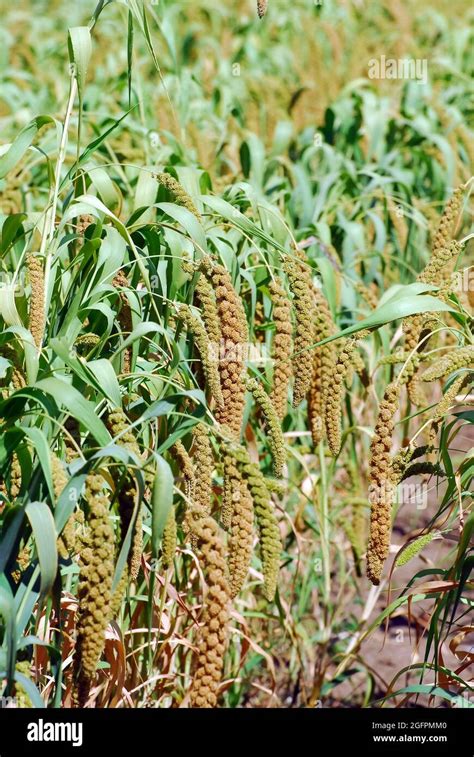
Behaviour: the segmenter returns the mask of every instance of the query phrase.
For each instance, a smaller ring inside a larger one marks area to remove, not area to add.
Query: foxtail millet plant
[[[199,557],[202,564],[207,585],[207,589],[197,643],[198,655],[191,688],[190,701],[192,707],[203,708],[212,708],[217,706],[219,686],[222,678],[225,654],[228,642],[228,633],[230,592],[224,546],[218,525],[212,517],[198,513],[196,518],[191,519],[192,535],[197,542]]]
[[[458,394],[460,393],[464,386],[472,384],[473,374],[464,372],[455,378],[446,390],[443,396],[435,408],[432,416],[430,419],[430,424],[428,436],[428,447],[433,448],[435,445],[436,439],[440,426],[454,403]]]
[[[409,448],[406,455],[391,456],[392,439],[395,422],[395,415],[399,406],[402,386],[407,384],[413,376],[417,366],[413,361],[405,366],[404,372],[398,376],[397,380],[390,383],[387,387],[380,405],[370,450],[369,473],[369,499],[371,508],[369,538],[367,550],[367,576],[374,585],[379,585],[384,564],[389,554],[392,510],[397,487],[409,461],[415,452]],[[399,460],[400,464],[394,465]]]
[[[177,546],[177,526],[174,507],[171,507],[163,532],[161,549],[162,549],[161,561],[164,568],[169,568],[173,563]]]
[[[253,538],[253,523],[254,519],[253,500],[246,481],[239,466],[239,461],[232,444],[223,444],[222,455],[224,482],[223,507],[221,513],[221,520],[223,527],[230,531],[228,564],[231,596],[235,597],[241,589],[248,573],[252,554]]]
[[[126,536],[136,507],[139,506],[133,529],[132,543],[128,559],[128,564],[131,580],[135,580],[139,573],[142,551],[142,529],[141,504],[138,500],[138,489],[133,475],[127,471],[123,478],[119,472],[115,474],[115,483],[120,486],[117,497],[119,505],[121,536],[122,543]],[[129,428],[129,422],[124,412],[120,409],[114,409],[108,413],[106,421],[110,434],[118,445],[124,447],[140,458],[140,448],[133,433]]]
[[[58,551],[59,555],[65,559],[75,551],[75,531],[76,517],[74,512],[69,517],[63,529],[62,533],[58,536],[57,543]],[[58,499],[67,483],[68,478],[63,464],[57,455],[51,454],[51,471],[54,495]]]
[[[373,287],[366,286],[362,281],[357,281],[354,285],[355,289],[359,294],[367,305],[372,309],[376,309],[378,305],[378,298],[376,292]]]
[[[86,703],[95,678],[97,665],[101,657],[105,641],[105,632],[111,616],[112,584],[114,569],[114,554],[115,550],[114,531],[110,519],[108,498],[104,491],[104,480],[100,474],[94,473],[87,477],[84,499],[87,505],[89,534],[88,546],[82,551],[78,593],[77,638],[74,657],[74,674],[75,684],[73,699],[75,706],[83,707]]]
[[[430,382],[444,378],[451,373],[462,368],[474,368],[474,346],[470,345],[464,347],[459,347],[452,350],[447,354],[440,358],[438,362],[426,369],[421,375],[421,379],[426,382]]]
[[[100,336],[94,333],[87,333],[81,335],[75,340],[74,345],[75,349],[81,355],[87,356],[100,342]]]
[[[391,459],[391,477],[392,481],[396,486],[400,483],[409,467],[412,463],[422,457],[430,451],[428,445],[416,447],[412,445],[409,445],[401,448]]]
[[[128,298],[125,291],[130,285],[128,280],[123,271],[118,271],[114,277],[112,283],[119,293],[119,297],[121,304],[120,310],[117,317],[122,331],[122,334],[125,339],[129,336],[133,329],[132,312]],[[124,348],[122,371],[126,374],[130,373],[131,365],[131,346]]]
[[[245,479],[231,450],[228,450],[224,456],[224,467],[225,487],[232,502],[232,509],[230,521],[229,557],[228,557],[231,597],[236,597],[243,585],[248,573],[252,556],[253,534],[253,523],[254,517],[252,496],[249,490]]]
[[[463,250],[464,245],[460,242],[453,240],[437,250],[431,257],[426,266],[416,279],[423,283],[435,285],[439,287],[449,284],[452,265]],[[424,316],[428,318],[431,316]]]
[[[239,6],[201,12],[188,2],[175,14],[170,4],[125,3],[98,2],[88,25],[81,8],[57,0],[49,19],[33,13],[28,24],[18,24],[18,10],[12,10],[12,72],[1,118],[5,133],[0,152],[0,174],[9,216],[0,213],[0,488],[5,505],[0,518],[0,561],[6,562],[8,602],[12,591],[18,651],[0,628],[0,657],[6,661],[1,693],[20,693],[12,677],[16,669],[26,674],[25,690],[48,708],[69,705],[73,672],[78,703],[80,645],[90,658],[80,699],[97,707],[312,706],[326,691],[337,705],[357,673],[349,705],[372,704],[370,648],[391,608],[376,607],[368,624],[365,616],[378,591],[356,598],[369,525],[369,506],[359,500],[366,476],[366,433],[373,428],[374,399],[393,378],[402,388],[404,410],[376,423],[371,474],[385,465],[390,490],[410,475],[443,476],[438,459],[446,469],[440,498],[430,480],[430,512],[421,514],[453,540],[464,514],[463,543],[469,527],[469,463],[459,454],[457,441],[468,429],[465,382],[472,365],[450,358],[471,341],[465,271],[455,272],[460,212],[460,192],[455,193],[433,238],[433,255],[415,287],[406,286],[412,271],[419,271],[427,232],[422,216],[438,205],[445,186],[467,178],[469,143],[460,123],[466,116],[466,38],[458,34],[463,19],[436,17],[436,34],[447,65],[432,67],[432,86],[415,93],[409,81],[399,87],[388,111],[377,88],[365,97],[363,47],[389,38],[391,46],[428,50],[434,36],[398,34],[422,29],[425,10],[374,3],[369,26],[356,3],[343,3],[342,15],[282,3],[263,28],[266,0],[255,2],[250,23],[243,23]],[[432,661],[437,672],[436,643],[462,623],[467,589],[435,592],[421,603],[429,615],[419,663],[406,672],[404,703],[431,696]],[[98,533],[104,527],[116,535],[107,559],[116,563],[105,649],[91,647],[103,642],[103,579],[94,579],[89,603],[83,591],[86,577],[104,567]],[[27,268],[28,254],[36,249],[34,264],[44,269],[44,323],[41,335],[25,333],[34,299]],[[430,550],[431,569],[462,578],[463,546],[451,551],[446,541],[441,552]],[[368,316],[374,336],[345,360],[346,337],[336,340],[330,313],[342,330],[353,331]],[[373,508],[372,542],[390,542],[391,502],[379,499]],[[429,289],[453,314],[434,311],[405,318],[406,340],[386,314],[436,306]],[[377,374],[373,393],[365,393],[368,372],[393,345],[400,352],[385,363],[403,363],[401,379],[390,365]],[[62,552],[55,578],[40,552],[50,526],[48,543]],[[425,576],[398,573],[401,606]],[[145,61],[163,31],[172,42],[158,60]],[[167,519],[159,553],[164,575],[155,574],[154,559],[162,513]],[[321,99],[304,90],[308,70],[318,70]],[[88,473],[87,499],[105,498],[103,511],[74,495]],[[435,101],[450,102],[446,127],[433,118]],[[449,677],[451,700],[468,682],[463,672]],[[39,111],[29,90],[39,71],[42,75]],[[65,16],[72,26],[69,46],[58,42]],[[107,421],[108,402],[125,409],[123,416]],[[234,72],[242,50],[252,56],[252,64]],[[194,330],[177,317],[180,307],[198,323]],[[306,419],[308,399],[315,443],[326,434],[315,451]],[[428,396],[429,408],[417,413],[421,386]],[[285,480],[270,479],[272,455]],[[56,75],[58,66],[67,71],[63,53],[71,59],[70,77]],[[54,523],[74,507],[59,535]],[[385,560],[371,543],[368,562]],[[78,588],[89,619],[76,610]],[[291,256],[296,284],[282,265]],[[24,65],[25,77],[15,78],[15,59]],[[252,358],[270,347],[273,361]],[[402,516],[396,542],[403,530],[415,526]],[[283,425],[288,462],[281,460]],[[49,43],[48,66],[42,66],[45,41]],[[74,663],[74,623],[80,632]],[[14,345],[15,358],[6,354],[3,342]],[[322,348],[319,341],[330,332],[331,346]],[[375,107],[380,131],[370,129]],[[201,363],[214,357],[213,375]],[[122,46],[119,35],[121,19],[127,26]],[[396,684],[381,696],[398,697]],[[27,124],[29,112],[46,114]]]
[[[212,508],[212,499],[213,495],[212,482],[212,478],[214,467],[214,459],[212,447],[209,435],[209,427],[204,422],[196,425],[193,431],[193,465],[194,469],[193,492],[193,510],[195,514],[199,511],[203,516],[210,515]]]
[[[239,487],[235,488],[235,478],[236,480],[235,469],[236,462],[228,444],[221,446],[221,457],[223,476],[223,486],[220,519],[221,526],[227,531],[230,531],[236,496],[240,496]]]
[[[201,363],[209,392],[216,402],[218,407],[222,407],[223,401],[217,360],[215,354],[215,347],[210,340],[205,326],[197,315],[195,315],[189,306],[185,304],[181,304],[178,309],[178,316],[182,319],[193,338],[201,359]]]
[[[44,269],[42,260],[33,253],[27,254],[27,266],[29,275],[31,291],[30,298],[29,323],[29,328],[33,337],[36,347],[40,349],[43,341],[46,323],[45,306],[45,296]]]
[[[16,680],[14,688],[14,695],[19,707],[24,708],[32,708],[33,705],[26,689],[22,684],[17,681]],[[15,668],[16,671],[24,675],[27,679],[31,680],[31,664],[29,660],[24,660],[16,663]]]
[[[462,196],[466,187],[462,186],[456,189],[446,204],[436,232],[433,238],[431,255],[429,260],[424,268],[417,277],[417,281],[441,287],[439,296],[444,297],[449,291],[449,281],[453,262],[462,250],[462,244],[453,240],[462,205]],[[431,334],[433,319],[433,314],[418,314],[404,319],[402,325],[405,336],[405,351],[414,353],[412,358],[414,362],[412,374],[407,383],[408,395],[415,406],[423,406],[427,403],[424,393],[420,385],[417,371],[420,360],[419,353],[426,349]],[[445,295],[442,289],[446,289]]]
[[[441,289],[437,296],[445,299],[450,290],[450,279],[453,264],[463,249],[463,244],[452,239],[460,212],[464,187],[459,187],[447,203],[432,245],[432,251],[429,261],[417,277],[417,281],[428,284],[437,286]],[[410,399],[416,406],[422,406],[426,404],[426,398],[420,385],[417,371],[420,360],[420,353],[426,349],[430,336],[434,319],[432,314],[418,314],[404,319],[402,325],[405,335],[405,351],[414,353],[412,358],[414,371],[407,383],[407,388]]]
[[[246,388],[252,395],[255,402],[262,412],[268,437],[269,448],[271,452],[273,460],[273,472],[276,477],[281,477],[283,474],[283,468],[286,462],[286,451],[282,428],[275,408],[270,397],[265,391],[262,385],[254,378],[246,378]]]
[[[439,464],[427,460],[423,461],[414,462],[407,466],[400,478],[400,482],[401,482],[413,476],[425,475],[434,476],[432,475],[440,476],[444,475],[442,468]]]
[[[328,392],[334,373],[336,358],[336,347],[332,341],[320,347],[315,347],[313,353],[313,371],[308,396],[308,415],[313,444],[317,446],[326,436],[326,409]],[[314,287],[314,297],[316,308],[315,315],[314,338],[316,342],[322,341],[335,333],[335,326],[327,300],[319,287]]]
[[[397,557],[394,564],[394,567],[400,567],[406,564],[423,550],[430,543],[439,536],[439,532],[433,531],[417,537],[404,546],[402,550]]]
[[[277,585],[282,548],[281,537],[273,503],[269,492],[265,484],[265,479],[258,464],[251,461],[245,448],[239,447],[234,453],[241,469],[249,490],[253,499],[254,511],[258,529],[264,580],[264,595],[268,601],[273,601]]]
[[[252,555],[253,539],[254,507],[253,500],[246,481],[241,478],[238,491],[239,495],[234,503],[230,532],[228,566],[229,566],[231,597],[235,597],[242,589],[249,570]]]
[[[352,383],[352,372],[354,371],[359,377],[364,387],[368,387],[370,383],[370,380],[365,363],[357,347],[351,352],[347,381],[348,386]],[[359,333],[359,342],[363,337]]]
[[[200,272],[195,286],[195,296],[200,308],[202,321],[203,321],[211,347],[213,360],[216,362],[218,359],[221,340],[221,330],[214,289],[211,283],[202,272]]]
[[[171,454],[178,463],[180,467],[181,476],[184,483],[183,489],[187,498],[191,500],[194,498],[195,482],[195,472],[193,463],[189,454],[181,440],[177,440],[171,448]]]
[[[432,240],[432,254],[435,258],[439,251],[443,249],[452,240],[456,230],[456,226],[460,215],[465,186],[463,185],[455,189],[453,193],[446,203],[437,228]]]
[[[314,355],[311,349],[315,341],[315,298],[311,270],[302,251],[296,250],[292,257],[287,256],[284,261],[283,267],[288,277],[290,290],[293,296],[293,307],[295,315],[295,333],[293,345],[292,368],[294,376],[293,395],[293,407],[297,407],[305,398],[310,388],[313,374],[313,367]]]
[[[434,322],[433,315],[418,314],[404,319],[402,326],[405,333],[405,351],[414,353],[410,356],[409,367],[412,374],[407,382],[408,395],[413,404],[419,407],[426,405],[426,397],[420,385],[418,368],[422,358],[421,354],[426,348],[431,336],[432,326]],[[460,253],[463,245],[454,241],[444,247],[440,247],[434,250],[430,260],[418,277],[417,280],[427,284],[431,284],[441,287],[442,291],[439,292],[439,296],[443,296],[443,289],[449,292],[449,278],[451,270],[451,264]]]
[[[10,471],[10,485],[9,489],[10,499],[14,502],[19,495],[21,490],[22,482],[22,471],[20,461],[17,454],[13,453]]]
[[[326,434],[329,448],[334,457],[337,457],[340,451],[342,439],[342,405],[344,397],[344,385],[350,371],[352,365],[354,352],[356,352],[360,337],[345,340],[338,353],[332,376],[327,386],[325,416],[326,430]]]
[[[157,174],[156,173],[156,178],[161,185],[172,195],[176,203],[184,207],[200,220],[201,216],[192,199],[186,191],[179,181],[178,181],[170,174],[166,172],[162,172]]]
[[[246,316],[242,300],[233,287],[230,275],[226,268],[219,264],[212,264],[208,261],[203,261],[202,266],[206,274],[210,279],[214,287],[217,309],[220,321],[221,339],[219,354],[219,371],[223,401],[223,405],[217,408],[215,414],[217,422],[228,427],[236,438],[240,438],[245,400],[245,387],[243,381],[243,375],[245,371],[245,361],[249,337]]]
[[[375,585],[379,584],[384,563],[388,556],[389,551],[391,528],[391,514],[395,493],[395,487],[391,475],[391,449],[395,415],[399,406],[402,383],[396,381],[389,384],[386,389],[380,405],[371,445],[369,469],[369,499],[371,507],[369,540],[367,550],[367,575],[370,581]]]
[[[273,350],[272,354],[273,368],[273,384],[270,397],[280,421],[284,418],[287,408],[289,383],[292,373],[291,353],[292,349],[292,341],[291,302],[281,282],[275,279],[270,285],[269,289],[273,305],[273,317],[275,329],[273,340]]]
[[[349,528],[345,528],[350,540],[358,575],[361,575],[361,564],[362,558],[367,542],[368,514],[367,502],[361,498],[353,497],[351,501],[352,510],[350,524]]]
[[[11,381],[14,390],[18,390],[26,386],[26,377],[19,357],[14,347],[10,344],[6,344],[1,347],[0,354],[11,362]]]
[[[214,457],[209,435],[209,427],[203,423],[199,423],[193,428],[192,459],[182,443],[178,441],[172,448],[173,455],[182,466],[184,492],[187,498],[185,515],[183,524],[186,536],[190,538],[192,548],[197,552],[197,541],[194,532],[194,524],[200,518],[206,518],[212,511],[213,498],[212,479],[214,467]]]
[[[266,13],[268,6],[268,0],[257,0],[257,13],[259,18],[262,19]]]

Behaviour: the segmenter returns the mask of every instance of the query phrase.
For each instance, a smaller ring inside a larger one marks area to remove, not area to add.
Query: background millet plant
[[[73,5],[60,1],[8,8],[0,116],[4,143],[0,149],[2,207],[0,251],[0,677],[4,694],[47,707],[380,706],[415,702],[451,706],[472,701],[472,678],[468,665],[472,635],[472,459],[473,281],[470,231],[472,136],[468,129],[469,28],[435,0],[429,26],[417,4],[264,2],[237,9],[231,3],[105,2]],[[371,55],[430,57],[430,83],[367,80],[367,48]],[[396,644],[391,631],[399,625],[413,633],[405,646]],[[392,664],[373,663],[384,640]]]

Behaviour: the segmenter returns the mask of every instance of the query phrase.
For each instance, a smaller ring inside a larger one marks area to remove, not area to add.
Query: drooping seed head
[[[27,264],[31,289],[30,296],[29,319],[29,327],[36,346],[40,350],[43,341],[46,321],[45,304],[44,270],[42,262],[38,256],[31,253],[27,255]]]
[[[166,172],[157,173],[156,177],[158,181],[173,197],[176,203],[184,207],[188,210],[200,220],[201,216],[192,199],[181,184],[170,174]]]
[[[315,340],[316,325],[315,318],[316,311],[314,289],[312,279],[311,270],[301,251],[296,251],[293,257],[286,257],[283,266],[289,281],[290,290],[293,296],[293,305],[295,316],[295,333],[292,358],[294,379],[293,394],[293,407],[297,407],[307,395],[310,388],[313,374],[313,355],[311,348]]]
[[[315,347],[313,354],[313,371],[310,389],[308,395],[308,414],[313,443],[316,447],[326,434],[326,407],[329,388],[334,374],[336,358],[336,348],[333,341],[320,347]],[[315,287],[314,294],[316,306],[314,338],[316,342],[321,341],[335,333],[335,327],[328,303],[321,289]]]
[[[96,674],[96,668],[102,654],[105,642],[105,632],[111,616],[112,584],[114,569],[114,531],[110,521],[108,498],[104,492],[104,481],[99,474],[90,474],[86,481],[85,498],[88,509],[89,546],[84,552],[80,570],[78,593],[79,606],[76,625],[77,637],[74,659],[74,677],[75,681],[74,698],[75,706],[84,707]]]
[[[233,287],[230,275],[226,268],[219,264],[212,265],[208,260],[202,260],[202,268],[213,285],[220,324],[221,340],[219,352],[219,372],[223,402],[216,410],[216,418],[219,423],[227,426],[237,439],[240,436],[244,409],[245,388],[243,382],[245,366],[246,351],[248,347],[248,327],[243,302]]]
[[[197,642],[198,654],[190,696],[191,707],[200,708],[212,708],[217,706],[219,688],[223,674],[224,658],[228,642],[228,630],[230,593],[223,541],[217,524],[211,516],[200,516],[192,520],[193,535],[198,545],[199,558],[202,565],[207,584],[207,592]]]
[[[391,462],[391,449],[395,415],[399,406],[401,387],[401,382],[392,382],[387,387],[383,398],[381,402],[372,440],[369,467],[369,499],[371,508],[369,541],[367,551],[367,575],[370,581],[375,585],[379,584],[383,567],[389,552],[391,528],[391,512],[396,489],[392,479]]]
[[[281,283],[276,279],[270,285],[270,292],[273,304],[273,317],[275,328],[272,359],[273,363],[273,385],[271,395],[271,399],[279,418],[283,419],[286,412],[288,391],[292,370],[291,356],[292,350],[292,336],[291,303],[287,294]]]
[[[269,447],[273,458],[273,471],[275,476],[280,477],[283,475],[283,468],[286,462],[286,452],[281,424],[274,406],[271,399],[265,391],[261,384],[255,378],[248,378],[246,381],[246,389],[251,392],[257,405],[261,410],[264,418],[266,430],[268,434]]]

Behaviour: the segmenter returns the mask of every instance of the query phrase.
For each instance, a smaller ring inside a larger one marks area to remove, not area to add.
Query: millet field
[[[473,312],[474,12],[468,0],[220,0],[49,0],[2,1],[0,39],[0,697],[18,708],[474,708]]]

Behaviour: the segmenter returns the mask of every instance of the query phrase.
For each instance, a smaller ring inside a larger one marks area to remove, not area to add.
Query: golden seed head
[[[200,220],[201,218],[200,214],[190,196],[179,182],[170,174],[166,172],[157,173],[156,177],[158,181],[173,197],[177,204],[186,208]]]
[[[230,275],[226,268],[219,264],[211,265],[207,259],[201,262],[201,267],[205,274],[209,277],[214,289],[218,314],[220,322],[221,342],[220,340],[218,362],[223,405],[217,407],[215,415],[218,423],[226,425],[237,439],[240,436],[245,402],[245,389],[242,379],[245,368],[246,350],[248,346],[248,328],[245,311],[242,300],[233,287]]]
[[[316,447],[325,436],[326,430],[326,409],[328,392],[334,371],[336,358],[336,348],[333,341],[320,347],[316,347],[313,352],[313,370],[310,389],[308,395],[308,413],[313,443]],[[314,295],[316,306],[314,338],[316,342],[321,341],[335,333],[335,325],[332,318],[328,303],[322,292],[319,288],[315,288]]]
[[[239,467],[231,445],[226,445],[223,451],[224,489],[224,504],[221,516],[223,525],[230,530],[229,553],[228,563],[229,567],[231,596],[235,597],[242,588],[248,572],[252,553],[253,531],[253,500],[246,482]]]
[[[21,465],[17,454],[13,453],[10,471],[10,497],[13,502],[19,495],[21,488],[22,480],[22,476]]]
[[[30,281],[31,292],[30,296],[29,319],[29,327],[37,348],[40,349],[43,341],[46,321],[45,304],[44,270],[42,262],[38,256],[31,253],[27,255],[27,265]]]
[[[275,476],[281,477],[283,473],[283,468],[286,462],[286,452],[281,424],[274,406],[271,399],[257,380],[253,378],[246,379],[247,390],[251,392],[254,399],[262,412],[264,419],[269,441],[269,445],[273,459],[273,470]]]
[[[375,286],[376,285],[366,286],[363,282],[359,281],[354,284],[355,290],[359,293],[363,300],[368,304],[371,309],[376,309],[378,305],[378,298]]]
[[[195,473],[193,464],[189,454],[183,444],[181,440],[177,440],[171,449],[172,454],[179,464],[184,484],[184,492],[189,499],[194,499],[195,479]]]
[[[270,292],[273,304],[273,316],[275,327],[275,331],[273,343],[273,388],[270,396],[278,417],[282,420],[286,412],[288,389],[292,371],[291,355],[292,347],[291,303],[280,281],[276,280],[270,284]]]
[[[279,526],[269,492],[265,484],[265,480],[259,466],[255,463],[251,462],[247,452],[244,447],[237,447],[233,453],[242,471],[244,478],[253,500],[254,511],[259,533],[264,579],[264,594],[268,601],[273,601],[277,585],[280,559],[282,548]]]
[[[451,271],[451,265],[462,251],[462,245],[456,241],[447,241],[445,245],[441,247],[434,253],[425,268],[416,279],[426,284],[441,285],[448,282]]]
[[[120,312],[118,314],[118,319],[124,339],[129,336],[133,329],[132,312],[128,298],[125,290],[130,287],[129,282],[123,271],[119,271],[114,277],[111,284],[119,291],[119,296],[121,304]],[[123,352],[123,359],[122,370],[124,374],[130,373],[131,365],[131,348],[127,347]]]
[[[194,508],[203,515],[209,515],[212,509],[212,478],[214,467],[214,460],[212,448],[209,436],[209,429],[205,424],[201,423],[193,429],[193,443],[194,453],[193,457],[194,469]]]
[[[210,282],[203,273],[200,273],[195,290],[197,299],[200,305],[202,317],[212,349],[218,354],[221,338],[221,333],[219,317],[214,290]]]
[[[425,370],[421,377],[422,381],[429,382],[444,378],[455,371],[465,367],[474,368],[474,346],[470,345],[465,347],[459,347],[451,351]]]
[[[290,289],[293,295],[293,306],[295,315],[296,329],[293,350],[293,371],[294,375],[293,398],[293,407],[297,407],[306,396],[310,388],[313,374],[313,353],[310,348],[314,344],[316,327],[315,318],[315,296],[310,267],[301,251],[297,251],[294,257],[285,259],[283,267],[288,276]]]
[[[197,663],[191,688],[190,700],[193,707],[216,707],[219,687],[222,677],[225,653],[228,641],[228,633],[230,589],[227,577],[227,569],[222,538],[217,524],[211,516],[204,516],[193,520],[193,533],[199,547],[200,557],[208,587],[197,643],[198,652]]]
[[[429,433],[428,446],[432,447],[434,445],[439,428],[449,411],[452,405],[455,403],[456,397],[465,385],[471,384],[472,380],[472,374],[467,373],[463,373],[454,379],[454,380],[446,390],[442,398],[437,405],[431,419],[431,425]]]
[[[371,445],[371,452],[369,466],[369,488],[371,509],[369,541],[367,551],[367,575],[370,581],[376,585],[380,582],[381,573],[389,552],[391,524],[391,511],[395,493],[395,487],[392,477],[391,460],[390,456],[395,415],[399,405],[401,389],[401,383],[392,382],[387,387],[379,408],[379,412]]]
[[[58,552],[62,558],[67,559],[76,549],[75,529],[77,517],[74,511],[68,519],[57,541]],[[58,499],[67,483],[68,479],[63,463],[55,454],[51,454],[51,462],[53,489],[56,499]]]
[[[218,356],[215,352],[215,347],[210,340],[205,327],[198,316],[196,316],[188,305],[183,304],[179,306],[178,315],[184,322],[189,332],[193,335],[194,341],[200,356],[202,366],[208,387],[218,406],[222,407],[223,401],[218,366]]]
[[[122,483],[118,496],[121,532],[122,542],[126,535],[132,519],[138,497],[138,491],[134,476],[128,472],[123,483],[121,472],[114,470],[114,478],[117,484]],[[121,409],[114,409],[107,414],[106,424],[117,445],[124,447],[140,458],[140,447],[132,431],[127,417]],[[140,504],[135,521],[131,549],[129,555],[129,563],[130,577],[132,581],[137,578],[141,563],[142,547],[142,520]]]
[[[464,191],[464,187],[458,187],[447,201],[436,232],[433,239],[432,248],[433,258],[448,244],[454,235],[461,208]]]
[[[161,560],[164,568],[169,568],[173,563],[177,546],[177,527],[174,508],[172,507],[168,516],[163,533],[161,549],[162,547],[162,553]]]
[[[359,340],[358,338],[352,338],[344,341],[344,342],[338,353],[332,377],[327,386],[325,415],[326,429],[326,434],[330,450],[335,458],[339,454],[342,440],[342,404],[344,396],[344,384],[351,366],[353,355],[356,351]]]
[[[76,706],[83,707],[87,699],[105,643],[105,632],[111,616],[112,585],[114,570],[114,553],[115,549],[114,532],[109,516],[109,500],[103,492],[104,481],[99,474],[90,474],[86,480],[85,499],[88,505],[89,547],[81,566],[78,587],[79,607],[76,625],[77,637],[74,661],[74,674],[75,680],[74,701]]]

